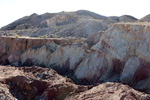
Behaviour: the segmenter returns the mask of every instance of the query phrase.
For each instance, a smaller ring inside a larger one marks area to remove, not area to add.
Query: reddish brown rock
[[[1,72],[0,79],[0,99],[3,100],[16,100],[14,99],[23,100],[111,100],[150,100],[150,95],[143,93],[137,91],[133,89],[126,85],[123,85],[119,83],[109,83],[97,84],[97,86],[87,86],[75,85],[72,80],[65,77],[63,77],[57,74],[54,70],[47,68],[43,68],[34,66],[30,67],[18,67],[4,66],[0,66],[0,74]]]
[[[1,100],[14,100],[14,98],[17,98],[19,100],[62,100],[68,96],[72,95],[76,93],[82,92],[88,89],[88,87],[84,86],[75,85],[72,81],[72,80],[61,76],[57,74],[54,70],[47,68],[42,68],[33,66],[31,67],[26,67],[20,68],[16,67],[4,66],[0,66],[0,74],[1,72],[0,79],[0,91],[1,97],[0,95]]]
[[[92,89],[86,91],[78,94],[69,98],[65,99],[68,100],[150,100],[150,96],[146,94],[139,92],[133,89],[126,85],[123,85],[119,83],[108,83],[110,82],[102,84],[101,84],[92,88]]]

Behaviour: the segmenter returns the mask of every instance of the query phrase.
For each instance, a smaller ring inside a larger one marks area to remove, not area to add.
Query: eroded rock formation
[[[78,83],[83,84],[93,84],[107,82],[120,82],[128,84],[134,88],[138,90],[143,91],[150,94],[149,80],[150,76],[149,71],[150,64],[149,62],[150,58],[149,50],[150,50],[149,46],[150,34],[149,35],[150,29],[150,25],[142,23],[127,23],[125,24],[121,23],[112,25],[107,31],[93,34],[101,39],[95,39],[97,38],[92,36],[87,39],[75,38],[68,39],[64,38],[44,39],[19,38],[9,37],[0,37],[0,64],[9,64],[17,66],[27,66],[36,65],[55,69],[59,73],[63,75],[71,76],[72,79],[77,80]]]
[[[128,86],[127,85],[123,85],[119,83],[112,83],[108,82],[108,83],[101,84],[97,86],[96,86],[89,90],[78,94],[74,96],[68,98],[65,100],[149,100],[150,98],[150,97],[144,94],[134,90]]]
[[[58,75],[57,72],[49,68],[43,68],[35,66],[25,67],[18,67],[4,66],[0,66],[0,74],[1,72],[0,79],[0,99],[3,100],[92,100],[110,100],[108,99],[117,100],[123,100],[121,99],[128,100],[130,99],[135,100],[150,100],[150,96],[148,94],[142,93],[130,88],[129,86],[123,85],[119,83],[112,83],[96,84],[99,85],[94,87],[92,86],[85,86],[75,85],[71,79]]]
[[[34,66],[30,67],[25,67],[21,68],[8,66],[0,66],[0,70],[1,74],[0,79],[0,99],[3,100],[16,100],[14,99],[21,100],[62,100],[66,98],[68,96],[72,95],[76,93],[82,92],[86,90],[88,90],[88,88],[87,86],[83,86],[75,85],[72,80],[61,76],[57,74],[54,70],[47,68],[42,68]]]

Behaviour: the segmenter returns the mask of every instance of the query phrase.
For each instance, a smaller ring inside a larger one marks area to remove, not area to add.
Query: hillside
[[[85,100],[95,99],[102,100],[107,97],[107,99],[118,100],[122,98],[126,98],[128,100],[128,98],[140,100],[150,100],[149,94],[150,92],[150,66],[149,41],[150,36],[149,32],[150,24],[148,23],[118,23],[112,25],[107,31],[103,32],[97,32],[93,34],[88,38],[84,39],[84,38],[67,37],[67,38],[43,38],[5,37],[0,37],[0,64],[5,65],[10,65],[15,67],[6,66],[0,67],[1,75],[0,88],[4,89],[3,91],[7,90],[1,94],[7,97],[8,96],[15,97],[20,100],[23,98],[29,98],[29,100],[32,98],[51,98],[61,100],[64,98],[67,100],[74,100],[78,99]],[[73,84],[71,80],[58,76],[57,71],[59,74],[72,79],[74,82]],[[43,86],[40,84],[46,84],[47,89],[38,87],[36,86]],[[44,68],[36,68],[33,66],[40,66]],[[21,91],[19,95],[16,95],[17,91]],[[23,82],[28,88],[24,88]],[[10,88],[6,85],[13,87],[18,87],[16,88]],[[31,95],[26,95],[23,93],[30,93]],[[33,92],[35,87],[37,91]],[[43,92],[39,93],[41,88]],[[55,70],[56,72],[51,71],[51,69]],[[14,91],[13,93],[8,91]],[[62,90],[64,94],[62,96]],[[20,80],[23,78],[25,80]],[[8,84],[11,82],[13,84]],[[17,75],[13,73],[17,73]],[[9,76],[13,75],[13,77]]]
[[[140,22],[150,22],[150,14],[149,14],[144,17],[138,20]]]
[[[15,21],[1,28],[0,34],[2,34],[8,36],[15,36],[16,34],[20,36],[39,37],[66,37],[70,36],[85,37],[87,38],[89,36],[93,33],[100,31],[104,31],[108,29],[108,27],[114,23],[121,22],[135,22],[137,19],[133,17],[128,15],[124,15],[119,17],[108,17],[97,14],[96,13],[84,10],[78,10],[80,11],[70,12],[51,13],[46,13],[41,15],[33,14],[29,16],[26,16]]]
[[[119,17],[115,16],[106,17],[86,10],[81,10],[74,12],[46,13],[41,15],[35,14],[21,18],[10,24],[1,28],[0,35],[0,100],[71,100],[150,100],[150,30],[149,15],[139,20],[129,15],[124,15]]]

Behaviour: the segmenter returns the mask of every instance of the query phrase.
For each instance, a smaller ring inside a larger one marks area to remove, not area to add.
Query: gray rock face
[[[93,18],[102,20],[106,20],[107,17],[97,14],[96,13],[85,10],[79,10],[75,12],[79,15],[88,16],[94,17]]]
[[[139,63],[139,58],[135,57],[130,57],[132,58],[129,58],[125,64],[123,71],[121,75],[120,80],[125,83],[133,82],[133,81],[134,75],[133,77],[134,74],[138,69],[140,62]]]
[[[112,23],[123,22],[133,22],[137,21],[137,18],[134,17],[129,15],[123,15],[119,17],[115,16],[113,16],[107,17],[107,20]]]
[[[119,22],[133,22],[137,21],[137,19],[129,15],[124,15],[119,17]]]
[[[0,29],[3,30],[7,30],[22,29],[28,29],[33,28],[31,29],[38,27],[40,22],[43,20],[47,19],[48,18],[52,18],[52,17],[56,15],[54,14],[52,14],[46,13],[42,15],[33,14],[29,16],[26,16],[17,20],[13,22],[8,25],[5,26]]]

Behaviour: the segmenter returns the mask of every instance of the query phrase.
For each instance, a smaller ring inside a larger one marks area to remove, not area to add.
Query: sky
[[[51,13],[65,11],[71,11],[84,10],[88,10],[97,13],[101,15],[108,16],[114,16],[129,15],[133,16],[139,19],[149,14],[150,14],[150,0],[0,0],[0,27],[4,26],[24,16],[28,16],[32,14],[33,13],[42,14],[47,12]]]

